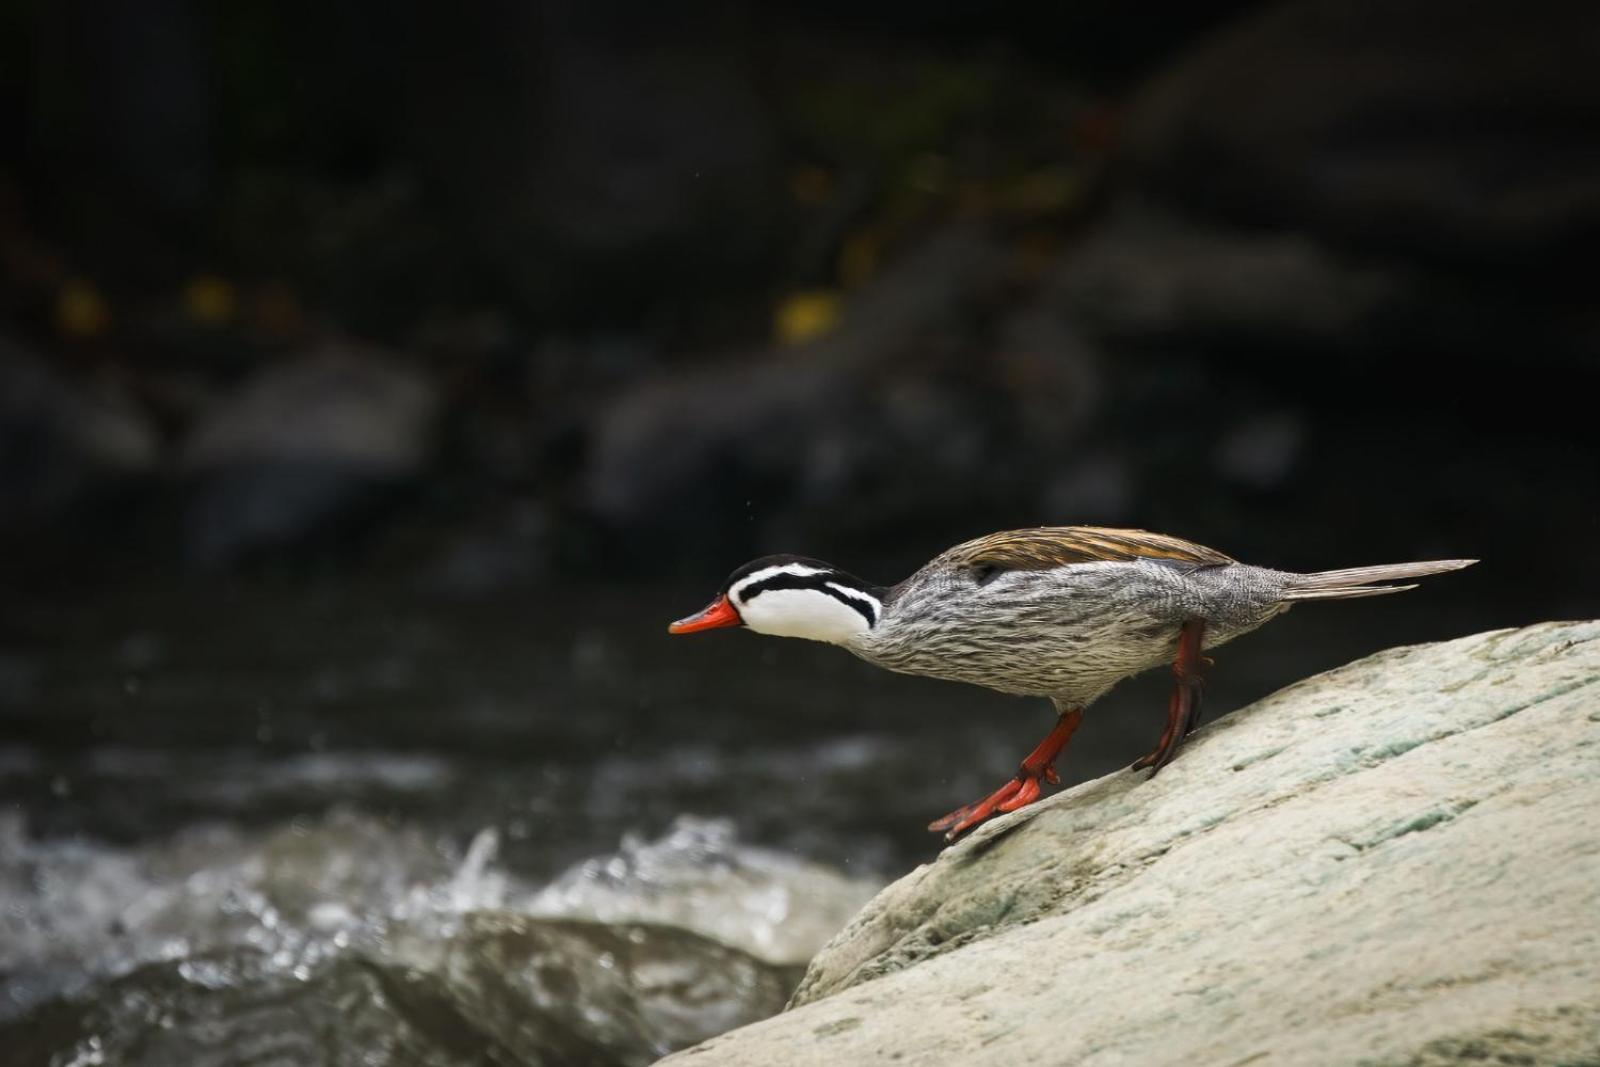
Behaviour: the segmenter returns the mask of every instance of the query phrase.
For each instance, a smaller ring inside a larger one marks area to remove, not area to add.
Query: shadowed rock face
[[[299,974],[281,971],[267,955],[246,949],[146,965],[105,985],[97,996],[54,1000],[19,1022],[0,1024],[8,1063],[214,1064],[418,1064],[459,1065],[483,1063],[644,1065],[668,1050],[777,1010],[791,976],[746,954],[684,931],[652,925],[609,926],[485,911],[469,913],[449,940],[402,926],[392,932],[405,961],[360,952],[303,967]]]
[[[1600,622],[1548,624],[1382,653],[1288,688],[1203,730],[1157,779],[1128,771],[1105,777],[989,825],[885,890],[815,958],[787,1014],[713,1040],[681,1058],[692,1063],[850,1063],[898,1058],[914,1063],[1445,1062],[1468,1056],[1529,1064],[1591,1062],[1600,1056],[1600,832],[1592,817],[1600,798]]]
[[[1543,0],[1523,5],[1461,5],[1439,0],[1295,0],[1263,6],[1190,50],[1137,93],[1129,109],[1124,157],[1140,187],[1204,214],[1224,214],[1247,223],[1291,226],[1374,252],[1476,265],[1511,281],[1525,268],[1547,269],[1600,222],[1600,196],[1592,180],[1600,160],[1582,117],[1600,92],[1600,71],[1583,57],[1600,24],[1595,5]]]

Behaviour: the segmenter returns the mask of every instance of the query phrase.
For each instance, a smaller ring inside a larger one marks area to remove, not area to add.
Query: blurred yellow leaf
[[[62,335],[75,339],[91,339],[102,335],[110,328],[111,314],[108,304],[93,283],[81,278],[71,278],[64,283],[57,294],[54,311],[57,328]]]
[[[852,288],[867,280],[875,273],[880,257],[880,239],[876,233],[869,231],[860,231],[848,237],[841,248],[838,260],[838,273],[841,283],[848,288]]]
[[[224,325],[232,319],[237,307],[237,294],[233,285],[223,278],[209,274],[202,274],[189,279],[183,287],[182,298],[185,311],[191,319],[206,326],[215,327]]]
[[[830,332],[837,324],[841,303],[837,293],[830,290],[812,290],[790,294],[781,301],[776,311],[774,327],[777,338],[784,344],[797,344]]]

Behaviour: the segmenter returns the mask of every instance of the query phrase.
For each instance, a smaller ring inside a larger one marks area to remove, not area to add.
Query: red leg
[[[1081,708],[1062,713],[1049,735],[1023,760],[1015,777],[986,798],[958,809],[930,824],[928,830],[936,832],[944,831],[946,840],[953,840],[969,829],[998,813],[1014,811],[1037,800],[1041,793],[1041,781],[1060,784],[1053,765],[1082,720],[1083,714]]]
[[[1184,623],[1180,630],[1178,649],[1173,665],[1175,684],[1170,698],[1167,722],[1155,749],[1132,765],[1132,769],[1152,768],[1152,776],[1171,761],[1184,738],[1199,724],[1202,682],[1200,671],[1204,658],[1201,654],[1205,625],[1204,620],[1193,619]]]

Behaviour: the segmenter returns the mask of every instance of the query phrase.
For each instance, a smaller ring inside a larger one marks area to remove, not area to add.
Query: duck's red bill
[[[742,621],[737,611],[725,595],[720,595],[703,610],[691,616],[675,621],[669,625],[669,634],[686,634],[712,629],[740,625]]]

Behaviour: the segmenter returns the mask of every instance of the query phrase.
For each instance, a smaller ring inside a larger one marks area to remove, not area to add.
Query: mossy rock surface
[[[1294,685],[1202,729],[1156,779],[1125,770],[992,822],[883,891],[814,960],[788,1012],[678,1054],[692,1064],[985,1063],[1436,1063],[1466,1058],[1530,1064],[1600,1063],[1600,722],[1600,622],[1550,623],[1382,653]]]

